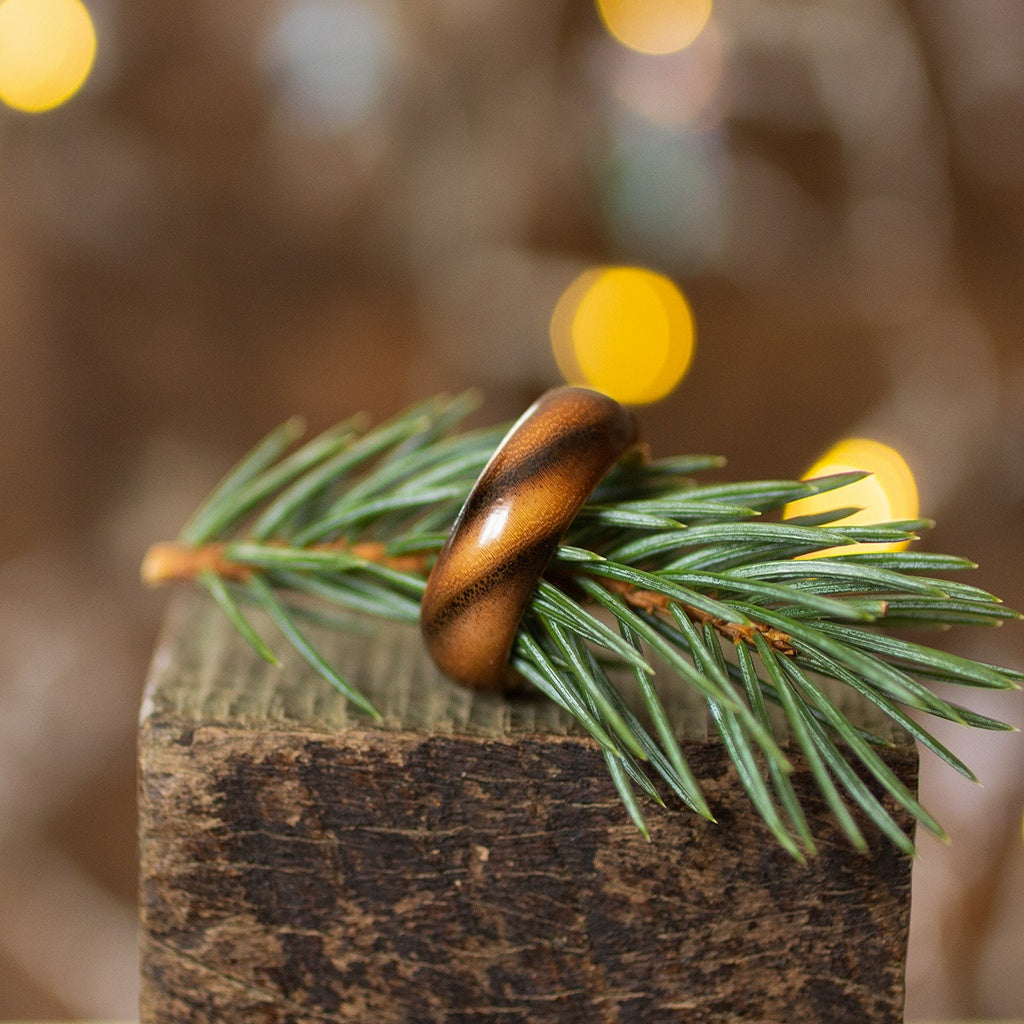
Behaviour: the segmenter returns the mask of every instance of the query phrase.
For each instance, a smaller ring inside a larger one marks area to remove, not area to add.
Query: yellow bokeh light
[[[79,0],[4,0],[0,5],[0,100],[16,110],[34,113],[49,110],[65,102],[79,90],[91,70],[96,52],[96,36],[90,13]]]
[[[640,53],[661,55],[682,50],[695,40],[710,19],[712,0],[596,0],[597,8],[607,30],[618,42]]]
[[[913,474],[903,457],[894,449],[880,442],[864,438],[850,438],[839,442],[811,467],[803,479],[809,479],[848,472],[869,472],[870,476],[841,488],[801,499],[786,506],[785,518],[823,513],[835,508],[857,506],[860,510],[840,521],[842,525],[867,525],[916,519],[919,514],[918,492]],[[903,549],[908,542],[862,543],[830,548],[806,557],[817,557]]]
[[[570,383],[588,385],[624,403],[638,405],[657,401],[672,391],[688,370],[694,351],[694,322],[688,303],[675,284],[662,275],[646,269],[631,267],[611,267],[587,270],[571,283],[559,299],[551,319],[551,336],[554,353],[563,377]]]

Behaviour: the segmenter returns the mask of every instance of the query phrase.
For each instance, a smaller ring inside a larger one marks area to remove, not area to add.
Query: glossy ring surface
[[[579,509],[610,468],[638,440],[636,423],[630,411],[606,395],[586,388],[566,387],[546,392],[512,427],[475,483],[430,574],[421,607],[420,622],[427,649],[437,666],[453,680],[474,689],[506,690],[514,683],[507,661],[522,616],[535,585]]]

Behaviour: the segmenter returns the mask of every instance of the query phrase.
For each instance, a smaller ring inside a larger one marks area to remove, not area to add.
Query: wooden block
[[[175,605],[153,663],[140,723],[141,1022],[374,1022],[378,1024],[576,1022],[845,1024],[902,1022],[904,963],[910,903],[910,863],[869,828],[869,853],[856,854],[830,821],[803,767],[794,776],[821,850],[807,867],[782,852],[750,809],[720,743],[708,737],[701,706],[682,695],[672,711],[719,823],[711,824],[678,807],[647,812],[653,841],[647,844],[629,823],[596,748],[549,704],[473,695],[446,682],[424,660],[415,630],[393,628],[317,639],[385,714],[377,725],[349,710],[343,700],[290,656],[278,670],[254,657],[211,605],[192,597]],[[906,744],[886,754],[904,782],[916,782],[916,754]]]

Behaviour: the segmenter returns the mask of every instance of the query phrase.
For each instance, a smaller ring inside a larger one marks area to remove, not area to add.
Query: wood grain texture
[[[629,824],[595,746],[546,703],[511,702],[448,684],[423,658],[415,629],[340,637],[332,654],[386,712],[379,726],[349,712],[329,688],[288,660],[280,671],[263,668],[203,601],[179,604],[155,657],[140,725],[141,1022],[305,1022],[650,1022],[828,1024],[901,1021],[911,865],[869,829],[869,854],[855,854],[831,824],[802,768],[794,779],[819,840],[820,854],[807,868],[790,861],[750,812],[720,744],[708,739],[697,707],[676,707],[688,755],[720,823],[714,826],[681,809],[648,812],[653,841],[648,845]],[[905,745],[887,755],[905,781],[915,782],[916,754]]]

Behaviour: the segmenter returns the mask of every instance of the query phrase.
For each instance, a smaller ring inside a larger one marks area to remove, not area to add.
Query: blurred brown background
[[[612,40],[589,0],[178,0],[86,0],[100,39],[96,65],[83,90],[60,109],[32,116],[0,108],[0,1018],[135,1015],[134,728],[139,696],[166,595],[141,590],[136,569],[147,542],[170,537],[219,473],[268,427],[299,411],[316,429],[363,408],[380,417],[434,391],[482,386],[487,420],[506,419],[558,378],[546,329],[557,296],[579,270],[599,262],[638,263],[663,271],[683,286],[697,316],[698,350],[692,373],[674,395],[641,414],[658,452],[720,451],[735,477],[798,475],[839,435],[865,433],[898,446],[917,473],[924,511],[940,521],[924,545],[971,556],[982,564],[974,580],[1024,608],[1021,547],[1024,487],[1024,5],[1010,0],[715,1],[710,23],[681,53],[642,57]],[[916,871],[907,1017],[1024,1016],[1024,751],[1020,737],[938,730],[984,780],[980,790],[924,757],[924,800],[954,835],[950,849],[924,840]],[[983,660],[1024,666],[1024,629],[1013,623],[998,631],[949,636],[947,646]],[[975,708],[1024,725],[1022,695],[976,695]]]

